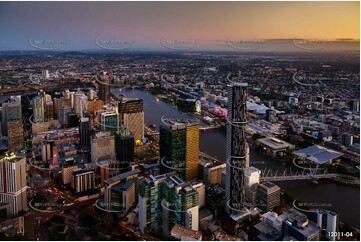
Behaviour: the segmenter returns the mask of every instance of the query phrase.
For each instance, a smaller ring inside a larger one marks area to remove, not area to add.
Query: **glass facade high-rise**
[[[134,148],[135,144],[134,139],[134,135],[125,127],[121,127],[121,129],[119,133],[114,135],[115,137],[115,145],[116,159],[121,163],[121,167],[127,168],[125,167],[127,167],[134,162]]]
[[[67,124],[68,128],[77,127],[79,124],[79,120],[76,113],[73,111],[66,113],[67,117]]]
[[[247,98],[247,83],[233,83],[228,85],[228,107],[227,118],[228,122],[227,127],[227,140],[226,147],[227,157],[226,180],[226,211],[230,214],[242,214],[245,210],[244,204],[245,200],[244,168],[249,167],[249,149],[246,140],[247,108],[246,104]]]
[[[24,131],[22,122],[9,122],[7,126],[8,128],[8,150],[11,151],[20,151],[24,146]]]
[[[45,99],[42,91],[32,100],[33,116],[33,122],[36,123],[40,123],[45,121]]]
[[[110,93],[109,78],[107,76],[103,76],[103,77],[100,83],[99,84],[99,97],[102,101],[103,99],[104,104],[106,104],[110,103]]]
[[[198,175],[199,153],[199,123],[191,123],[187,120],[173,120],[170,119],[164,120],[165,124],[160,127],[160,139],[159,143],[160,147],[161,173],[164,173],[172,171],[176,171],[178,175],[184,179],[189,180],[196,178]]]
[[[199,210],[198,203],[199,196],[196,190],[188,183],[179,178],[174,172],[169,173],[157,176],[150,176],[139,183],[138,191],[139,191],[138,199],[139,203],[139,224],[141,231],[147,230],[158,234],[162,233],[164,238],[167,239],[172,228],[177,224],[193,230],[198,230],[198,225],[199,221],[198,210]]]
[[[81,148],[89,148],[90,146],[90,121],[88,117],[85,117],[80,119],[79,131],[80,141]]]
[[[18,151],[24,147],[24,135],[22,117],[22,113],[21,96],[11,96],[9,101],[8,101],[2,105],[2,119],[4,123],[4,128],[3,132],[8,138],[8,149],[12,151]]]
[[[119,132],[119,116],[117,112],[115,111],[104,111],[99,113],[100,117],[100,130],[103,131],[110,131],[113,136]]]
[[[121,118],[121,125],[126,126],[127,126],[130,131],[134,134],[134,138],[136,142],[140,142],[144,136],[144,117],[143,104],[143,100],[139,98],[122,98],[119,103],[119,108],[118,108]]]

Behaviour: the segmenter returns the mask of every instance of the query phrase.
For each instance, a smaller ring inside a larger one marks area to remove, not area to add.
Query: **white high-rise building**
[[[244,178],[245,181],[244,184],[246,187],[250,187],[255,184],[259,184],[261,171],[258,169],[254,167],[249,167],[245,169],[244,174],[245,177]]]
[[[49,71],[45,69],[42,71],[42,74],[43,80],[48,80],[50,77]]]
[[[11,209],[6,214],[17,215],[19,211],[27,209],[27,198],[26,187],[27,189],[26,180],[26,158],[13,155],[11,156],[7,156],[0,160],[0,203],[11,204]]]
[[[41,95],[37,95],[33,100],[33,122],[36,123],[40,123],[45,121],[45,101],[43,96]]]
[[[63,93],[63,95],[66,99],[70,99],[71,94],[69,90],[70,89],[66,89]]]
[[[92,137],[91,138],[91,161],[94,162],[99,161],[103,159],[109,159],[115,157],[115,149],[114,136],[109,132],[98,132]]]
[[[93,89],[89,89],[89,100],[93,100],[94,99],[95,91]]]
[[[88,97],[84,95],[85,96],[81,96],[78,103],[77,104],[77,109],[79,113],[79,117],[84,117],[84,113],[87,111],[88,101]]]
[[[71,109],[68,105],[64,105],[64,106],[59,107],[58,112],[58,119],[61,125],[66,126],[67,124],[67,112],[68,114],[71,110]]]
[[[83,93],[85,92],[80,91],[80,88],[78,91],[74,93],[73,97],[75,98],[73,99],[74,105],[74,109],[77,114],[78,117],[82,117],[82,111],[84,111],[84,105],[87,105],[87,96]]]

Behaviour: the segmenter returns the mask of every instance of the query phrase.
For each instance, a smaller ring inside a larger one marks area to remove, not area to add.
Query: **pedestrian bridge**
[[[360,183],[359,179],[356,177],[346,175],[336,174],[301,174],[299,175],[293,175],[273,176],[261,177],[259,182],[280,181],[284,181],[305,180],[309,180],[328,179],[332,179],[332,180],[341,182],[346,184],[353,185],[359,185]]]

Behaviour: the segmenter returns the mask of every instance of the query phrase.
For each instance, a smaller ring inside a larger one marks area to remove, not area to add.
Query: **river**
[[[346,222],[352,226],[359,228],[360,224],[360,188],[350,187],[329,181],[320,181],[318,185],[307,181],[288,181],[286,182],[275,182],[282,188],[288,191],[298,198],[305,202],[323,204],[328,205],[322,208],[336,211],[339,215],[340,221]],[[157,101],[155,97],[149,92],[138,90],[125,90],[120,91],[126,97],[135,97],[142,98],[144,102],[145,123],[152,124],[156,124],[158,128],[161,123],[160,118],[164,115],[170,118],[193,118],[195,117],[184,114],[167,103],[161,101]],[[205,131],[200,131],[200,150],[225,162],[226,156],[226,134],[218,130],[207,130]],[[290,167],[276,161],[272,161],[267,157],[250,150],[250,164],[262,170],[265,168],[282,173],[285,169],[289,169]],[[112,89],[112,93],[119,94],[119,89]]]

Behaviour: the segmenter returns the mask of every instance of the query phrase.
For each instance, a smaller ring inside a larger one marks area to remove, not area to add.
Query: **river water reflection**
[[[285,182],[275,182],[282,188],[290,192],[296,197],[308,203],[317,203],[329,205],[323,209],[329,209],[339,213],[340,220],[358,228],[360,224],[360,192],[359,188],[344,186],[328,181],[320,181],[319,184],[314,184],[308,181],[289,181]],[[148,92],[139,90],[123,90],[120,92],[126,97],[138,97],[144,99],[145,122],[149,124],[156,124],[158,129],[161,124],[160,118],[164,115],[170,118],[190,118],[194,119],[194,117],[184,114],[170,105],[162,101],[158,101],[153,95]],[[200,150],[208,154],[216,157],[220,160],[225,161],[226,155],[226,134],[218,130],[207,130],[205,131],[200,131]],[[265,168],[270,169],[274,172],[282,173],[286,169],[292,169],[292,167],[283,164],[276,161],[269,160],[267,157],[250,150],[250,162],[254,161],[254,166],[262,170]],[[114,94],[120,94],[118,89],[111,89]],[[257,161],[263,161],[262,163]]]

